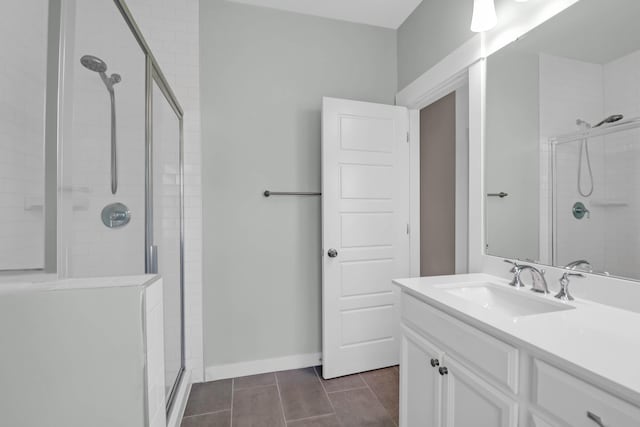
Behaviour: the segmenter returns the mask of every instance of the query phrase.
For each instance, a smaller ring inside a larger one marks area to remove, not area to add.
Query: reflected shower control
[[[582,202],[576,202],[573,206],[572,211],[574,218],[578,219],[579,220],[583,219],[586,216],[588,220],[590,217],[590,212]]]

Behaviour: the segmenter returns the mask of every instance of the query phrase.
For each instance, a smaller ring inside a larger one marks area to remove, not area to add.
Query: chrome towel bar
[[[266,190],[263,192],[264,197],[277,196],[320,196],[323,194],[319,192],[277,192]]]
[[[504,198],[508,196],[508,193],[502,192],[498,193],[488,193],[487,196],[490,197],[495,197]]]

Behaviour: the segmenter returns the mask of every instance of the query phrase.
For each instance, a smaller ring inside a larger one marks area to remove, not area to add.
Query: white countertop
[[[37,281],[18,281],[14,282],[0,283],[0,295],[4,295],[27,292],[44,291],[51,291],[77,289],[106,288],[113,287],[124,287],[145,286],[154,281],[158,276],[149,274],[141,275],[106,277],[86,278],[78,278],[57,280]]]
[[[491,312],[479,305],[448,293],[441,285],[452,284],[490,283],[503,286],[516,292],[522,292],[555,302],[560,302],[551,295],[534,294],[528,287],[517,290],[509,286],[506,280],[486,274],[466,274],[462,275],[400,279],[394,280],[403,290],[437,308],[474,326],[503,338],[514,340],[525,348],[552,357],[555,362],[561,361],[566,362],[565,367],[580,371],[588,379],[596,380],[611,391],[635,403],[640,405],[640,314],[580,299],[566,303],[576,309],[558,311],[513,318]]]

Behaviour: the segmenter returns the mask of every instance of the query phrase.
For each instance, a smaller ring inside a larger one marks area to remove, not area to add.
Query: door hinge
[[[410,233],[410,226],[407,222],[406,229],[406,234],[409,235]]]
[[[410,141],[410,133],[408,132],[407,131],[406,138],[407,143],[411,142]]]

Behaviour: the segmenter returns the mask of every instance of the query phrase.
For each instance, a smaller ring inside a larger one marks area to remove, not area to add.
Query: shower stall
[[[124,0],[31,0],[14,4],[15,14],[5,13],[0,19],[0,35],[13,43],[5,43],[0,53],[6,76],[1,80],[3,97],[0,127],[2,153],[0,179],[0,276],[26,275],[38,279],[159,274],[163,278],[164,296],[165,400],[169,411],[185,369],[184,319],[183,204],[183,110]]]
[[[576,132],[550,138],[551,153],[552,213],[552,252],[554,265],[566,266],[577,260],[586,260],[590,270],[639,279],[640,271],[634,258],[626,255],[640,251],[640,237],[635,232],[637,219],[640,214],[640,194],[637,183],[638,177],[636,171],[640,163],[640,117],[626,119],[621,115],[609,116],[603,123],[592,127],[582,120],[578,121],[582,129]]]

